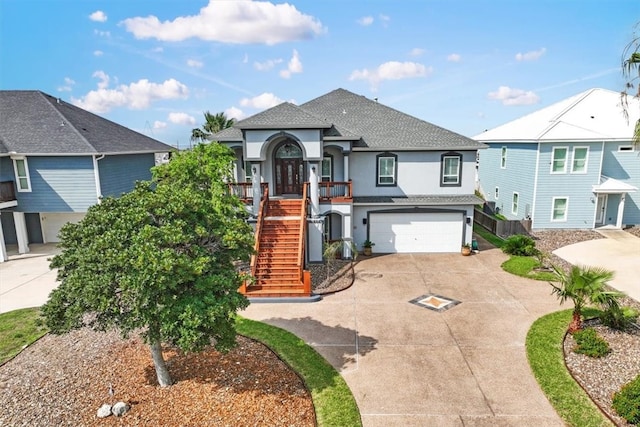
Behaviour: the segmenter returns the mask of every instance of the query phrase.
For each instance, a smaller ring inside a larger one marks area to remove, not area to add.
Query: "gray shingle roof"
[[[429,196],[370,196],[354,197],[353,200],[354,205],[361,204],[383,204],[406,205],[461,205],[478,204],[483,203],[483,200],[474,195],[431,195]]]
[[[0,91],[0,154],[14,152],[21,154],[103,154],[152,153],[172,151],[173,147],[139,133],[40,91],[10,91]]]
[[[282,104],[243,120],[234,125],[235,130],[226,130],[214,135],[212,139],[220,141],[235,141],[242,140],[242,135],[239,129],[328,128],[325,132],[326,139],[338,139],[354,141],[353,146],[354,150],[410,150],[477,149],[487,147],[474,140],[404,113],[343,89],[338,89],[298,106],[288,103]]]

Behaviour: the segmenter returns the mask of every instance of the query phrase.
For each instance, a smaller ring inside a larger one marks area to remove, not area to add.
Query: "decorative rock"
[[[125,414],[130,408],[130,406],[124,402],[119,402],[115,403],[111,409],[111,411],[115,416],[119,417]]]
[[[97,411],[97,417],[100,418],[105,418],[111,415],[112,408],[111,405],[107,404],[103,404]]]

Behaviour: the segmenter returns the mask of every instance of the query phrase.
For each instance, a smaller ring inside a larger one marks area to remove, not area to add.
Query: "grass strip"
[[[584,391],[575,381],[569,373],[564,363],[563,344],[563,339],[571,318],[571,310],[564,310],[546,315],[535,321],[527,334],[526,343],[526,349],[528,360],[535,377],[548,399],[559,415],[568,425],[578,427],[597,427],[613,425],[599,410]]]
[[[283,329],[237,316],[236,327],[238,333],[261,342],[266,345],[298,373],[311,393],[319,427],[338,426],[362,426],[360,414],[355,399],[345,381],[340,375],[317,351],[293,334]]]
[[[481,226],[474,224],[473,228],[473,232],[475,233],[496,247],[501,248],[505,240],[501,238],[492,233]]]
[[[534,271],[534,269],[540,266],[540,265],[537,259],[533,257],[521,256],[512,256],[501,265],[502,269],[510,273],[518,276],[541,281],[557,281],[556,277],[552,272],[546,271]]]
[[[26,347],[47,333],[47,329],[41,316],[39,308],[27,308],[12,311],[0,314],[0,365],[14,357]]]

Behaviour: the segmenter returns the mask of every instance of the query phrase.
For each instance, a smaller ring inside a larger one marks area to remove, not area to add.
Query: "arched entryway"
[[[301,195],[305,180],[303,155],[302,150],[298,144],[291,139],[286,139],[277,145],[274,151],[275,179],[275,191],[276,195]]]

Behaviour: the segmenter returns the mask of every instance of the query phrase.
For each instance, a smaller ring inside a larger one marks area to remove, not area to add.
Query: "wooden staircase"
[[[252,260],[252,274],[255,278],[254,282],[243,286],[240,291],[248,297],[309,297],[311,293],[310,272],[303,269],[304,261],[304,241],[306,226],[306,197],[299,199],[283,199],[271,200],[267,199],[261,211],[256,229],[256,247],[257,253]]]

